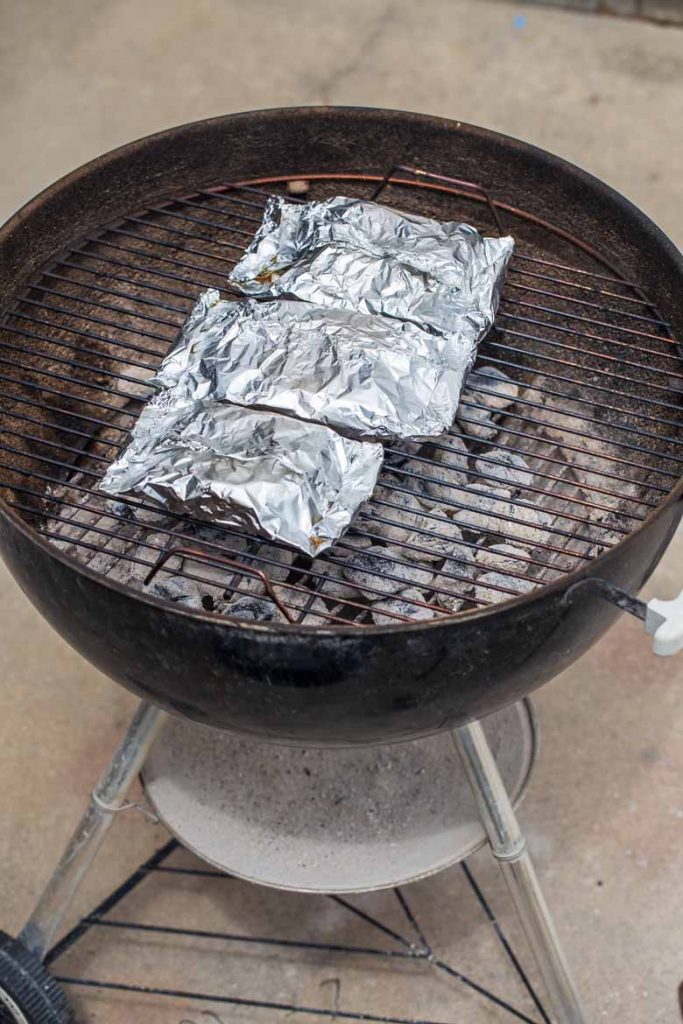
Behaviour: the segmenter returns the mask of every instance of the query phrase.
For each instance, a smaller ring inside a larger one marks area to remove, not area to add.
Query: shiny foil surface
[[[179,341],[151,382],[162,390],[147,404],[133,431],[131,442],[100,485],[110,495],[136,494],[172,510],[224,525],[240,525],[316,555],[344,533],[360,504],[371,495],[382,463],[382,440],[438,436],[453,423],[463,381],[495,313],[505,268],[513,247],[513,239],[486,239],[468,225],[444,223],[399,213],[377,204],[338,197],[324,202],[300,204],[271,199],[254,241],[230,278],[254,299],[226,303],[214,289],[201,294],[182,330]]]
[[[390,441],[394,439],[437,436],[452,424],[470,357],[469,348],[453,348],[445,338],[428,333],[415,325],[384,317],[291,300],[227,302],[211,289],[200,296],[183,329],[178,345],[166,358],[151,383],[164,387],[177,387],[188,399],[226,401],[251,407],[258,406],[327,425],[357,439]]]
[[[109,468],[99,487],[110,496],[133,495],[150,500],[172,511],[190,514],[218,525],[241,526],[285,542],[312,556],[330,546],[347,528],[359,505],[372,494],[383,459],[382,445],[351,440],[326,427],[269,412],[209,401],[193,401],[177,390],[163,390],[148,402],[133,430],[130,445]]]
[[[456,348],[473,358],[476,346],[494,320],[506,267],[515,245],[512,237],[486,238],[468,224],[436,221],[416,215],[401,213],[373,202],[339,197],[320,202],[292,203],[279,196],[269,199],[262,222],[251,245],[230,275],[230,281],[248,295],[264,297],[293,297],[326,306],[342,307],[405,320],[449,337]]]

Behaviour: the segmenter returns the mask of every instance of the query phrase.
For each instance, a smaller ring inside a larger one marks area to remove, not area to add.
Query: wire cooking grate
[[[457,430],[429,445],[390,445],[379,487],[344,539],[313,562],[275,543],[164,512],[135,499],[112,503],[97,492],[98,479],[121,448],[150,390],[146,383],[173,341],[200,288],[215,287],[229,293],[225,277],[253,236],[269,193],[286,190],[286,178],[200,191],[133,215],[85,239],[37,277],[5,319],[0,332],[0,487],[7,486],[7,502],[38,531],[101,574],[139,587],[158,571],[158,581],[185,579],[201,587],[203,608],[230,612],[229,596],[260,591],[255,572],[266,573],[290,619],[303,624],[394,624],[415,618],[440,616],[510,598],[579,567],[619,541],[647,517],[678,478],[683,459],[676,435],[680,424],[681,360],[665,323],[636,286],[601,268],[584,244],[518,211],[506,211],[504,228],[517,238],[496,326],[483,345],[457,417],[468,454]],[[389,174],[384,179],[358,175],[312,176],[308,197],[376,194],[396,207],[448,219],[467,219],[490,232],[504,211],[483,194]],[[510,455],[524,458],[534,471],[511,488],[501,489]],[[364,563],[362,583],[350,588],[343,571],[371,544],[374,562]],[[503,379],[514,385],[514,399],[492,419]],[[402,607],[385,601],[390,591],[411,587]],[[481,569],[482,535],[487,551]],[[414,505],[430,493],[429,505]]]

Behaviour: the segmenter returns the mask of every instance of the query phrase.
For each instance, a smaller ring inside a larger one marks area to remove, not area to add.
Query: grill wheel
[[[40,960],[20,943],[4,932],[0,932],[0,1024],[75,1024],[75,1017],[64,992],[46,970]]]

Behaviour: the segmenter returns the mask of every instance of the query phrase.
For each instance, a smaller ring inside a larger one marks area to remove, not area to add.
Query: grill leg
[[[54,873],[45,887],[31,916],[19,937],[23,945],[42,959],[50,948],[74,895],[95,857],[110,827],[116,812],[121,809],[131,783],[143,765],[149,750],[165,716],[161,710],[145,702],[141,702],[107,769],[91,794],[89,805],[70,840]]]
[[[462,760],[494,857],[498,860],[548,994],[551,1013],[557,1024],[586,1024],[586,1019],[551,917],[542,892],[521,830],[481,725],[476,722],[455,730],[452,736],[455,747]]]

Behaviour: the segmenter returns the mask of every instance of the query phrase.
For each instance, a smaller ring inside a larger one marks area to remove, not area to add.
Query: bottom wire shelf
[[[45,961],[80,1009],[84,1024],[114,1020],[167,1021],[171,1024],[227,1024],[239,1021],[310,1021],[316,1018],[398,1024],[452,1024],[463,1019],[489,1021],[517,1020],[533,1024],[550,1024],[550,1018],[470,866],[463,862],[443,898],[441,920],[424,922],[401,887],[352,899],[276,893],[204,867],[173,839],[156,852],[53,947]],[[455,901],[460,913],[478,913],[498,951],[500,963],[486,973],[487,983],[479,982],[484,966],[461,941],[457,967],[452,953],[440,956],[450,901]],[[239,930],[207,927],[221,918],[215,912],[227,899]],[[160,904],[164,906],[165,924],[154,920]],[[502,986],[515,990],[512,999],[499,993]],[[488,984],[494,976],[497,992]]]

